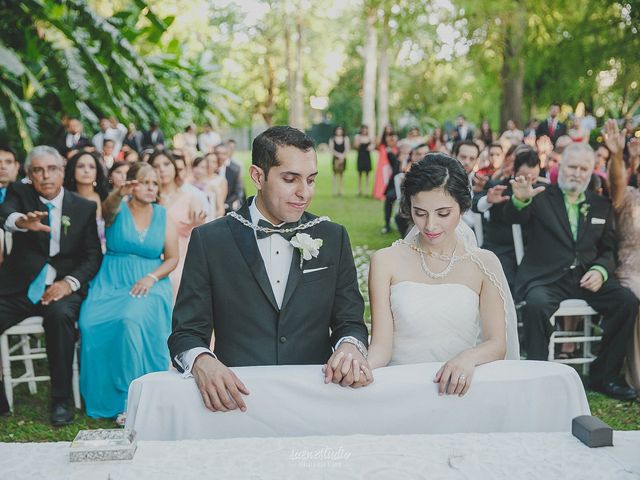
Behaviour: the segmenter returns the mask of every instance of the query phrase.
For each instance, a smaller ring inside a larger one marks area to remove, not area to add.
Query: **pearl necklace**
[[[438,279],[446,277],[450,273],[453,268],[454,264],[462,257],[456,257],[455,255],[458,246],[457,241],[453,252],[450,257],[442,255],[437,254],[433,255],[432,252],[428,252],[430,256],[437,256],[435,257],[443,259],[442,257],[449,260],[447,267],[442,271],[438,273],[434,272],[428,268],[427,264],[425,259],[424,252],[419,246],[419,238],[420,237],[416,236],[416,244],[414,249],[419,253],[421,262],[421,266],[425,274],[429,277],[434,279]]]

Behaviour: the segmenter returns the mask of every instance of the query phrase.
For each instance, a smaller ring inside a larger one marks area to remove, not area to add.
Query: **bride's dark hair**
[[[462,213],[471,208],[471,196],[469,178],[459,161],[447,155],[439,153],[429,153],[420,160],[412,164],[410,169],[405,176],[402,189],[401,213],[411,219],[411,197],[423,191],[429,191],[441,188],[457,202]]]

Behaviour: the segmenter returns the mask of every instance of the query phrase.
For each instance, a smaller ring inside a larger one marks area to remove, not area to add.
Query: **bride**
[[[372,320],[372,333],[368,362],[371,369],[388,365],[427,362],[445,362],[432,381],[439,384],[439,393],[464,395],[469,389],[476,366],[496,360],[519,358],[515,311],[504,274],[498,259],[492,252],[480,249],[464,233],[461,216],[471,206],[471,195],[467,175],[458,161],[444,154],[429,154],[413,165],[404,180],[402,210],[412,218],[415,226],[405,239],[375,253],[371,261],[369,280]]]

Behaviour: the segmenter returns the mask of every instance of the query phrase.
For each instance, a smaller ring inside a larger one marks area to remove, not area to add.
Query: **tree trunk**
[[[368,126],[371,133],[375,135],[376,129],[375,106],[376,80],[377,58],[377,33],[376,29],[377,13],[376,9],[370,7],[367,12],[366,23],[366,36],[364,50],[364,72],[362,102],[362,123]]]
[[[379,53],[378,78],[378,109],[377,124],[380,136],[385,126],[389,123],[389,67],[388,44],[388,17],[385,12],[384,22],[381,35]]]
[[[290,118],[290,123],[293,127],[304,130],[304,102],[303,79],[302,51],[303,47],[303,33],[302,16],[298,15],[296,18],[296,29],[297,33],[296,44],[296,59],[295,80],[293,96],[293,108],[292,112],[293,114]]]
[[[289,22],[284,18],[285,54],[285,60],[287,72],[287,82],[288,104],[288,121],[290,125],[293,124],[293,120],[295,116],[294,100],[295,94],[295,71],[293,65],[291,39],[291,31]]]
[[[524,73],[525,67],[523,49],[525,40],[526,18],[523,4],[519,6],[510,12],[510,19],[506,19],[502,72],[501,71],[502,87],[500,114],[500,129],[504,132],[508,120],[513,119],[517,125],[522,126],[522,117]]]

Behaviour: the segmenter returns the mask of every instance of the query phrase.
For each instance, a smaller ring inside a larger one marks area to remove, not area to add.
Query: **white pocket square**
[[[305,274],[320,271],[327,269],[329,267],[321,267],[319,268],[311,269],[307,269],[303,270],[303,274]]]
[[[594,224],[604,224],[606,223],[606,219],[601,218],[597,218],[593,217],[592,219],[591,217],[591,223]]]

